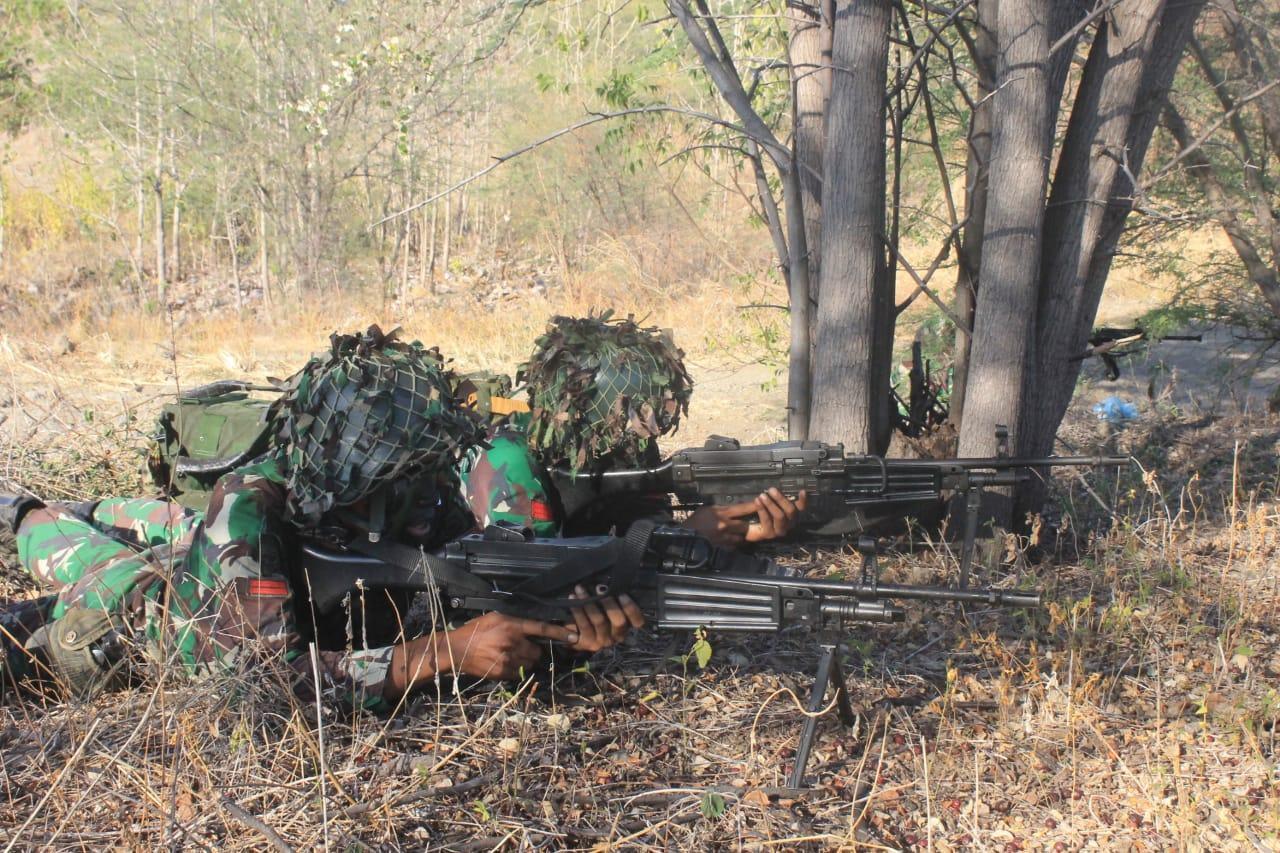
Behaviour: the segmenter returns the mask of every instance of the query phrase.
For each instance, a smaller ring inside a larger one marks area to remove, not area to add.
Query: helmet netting
[[[623,466],[639,465],[656,438],[676,430],[681,416],[686,413],[692,383],[682,362],[683,354],[658,328],[641,328],[632,318],[614,320],[609,313],[583,318],[553,317],[545,334],[538,339],[533,357],[519,368],[516,380],[527,383],[531,405],[529,444],[546,465],[570,465],[574,470],[598,468],[606,461]]]
[[[454,401],[448,373],[437,351],[397,341],[397,330],[385,335],[375,325],[362,335],[332,335],[328,357],[314,357],[288,383],[278,406],[282,415],[275,442],[286,464],[290,516],[299,524],[314,525],[327,510],[357,502],[388,481],[450,465],[462,449],[479,440],[478,424]]]

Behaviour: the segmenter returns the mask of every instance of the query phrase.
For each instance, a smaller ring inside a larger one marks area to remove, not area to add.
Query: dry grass
[[[1060,484],[1068,523],[1048,563],[1028,564],[1024,542],[1009,542],[1011,561],[994,572],[1001,583],[1041,582],[1053,602],[1042,614],[971,613],[967,620],[949,608],[914,609],[907,624],[854,630],[842,638],[859,724],[844,732],[828,712],[810,766],[815,788],[802,794],[783,789],[816,656],[812,637],[797,632],[747,641],[718,636],[709,668],[681,661],[690,638],[646,635],[583,672],[541,676],[525,685],[442,685],[392,718],[343,717],[292,702],[273,679],[241,676],[193,686],[173,680],[84,704],[9,704],[0,710],[0,838],[23,848],[118,848],[305,849],[697,849],[978,848],[1025,849],[1280,849],[1280,784],[1276,761],[1280,668],[1276,441],[1280,423],[1262,418],[1188,422],[1169,415],[1117,438],[1152,474],[1092,480],[1092,489],[1117,509],[1114,522],[1074,480]],[[37,453],[11,445],[8,475],[51,494],[82,495],[118,489],[137,471],[127,435],[94,420]],[[889,560],[886,575],[914,582],[951,579],[955,561],[944,546]],[[794,549],[785,555],[819,574],[852,568],[849,554]],[[25,584],[6,550],[6,585],[21,595]]]
[[[992,581],[1042,584],[1053,604],[1040,614],[957,613],[949,608],[913,608],[906,624],[856,629],[841,637],[859,723],[846,732],[826,713],[811,763],[812,791],[784,790],[817,655],[813,637],[796,632],[751,641],[718,636],[706,671],[687,661],[688,636],[644,636],[582,672],[545,675],[524,685],[443,684],[392,717],[342,716],[294,703],[277,681],[257,674],[192,685],[173,678],[87,703],[7,704],[0,715],[0,848],[418,849],[1044,849],[1280,849],[1280,786],[1275,753],[1280,694],[1277,420],[1260,417],[1191,420],[1156,406],[1140,425],[1110,439],[1117,449],[1134,453],[1151,476],[1088,477],[1093,495],[1073,478],[1058,484],[1066,524],[1053,542],[1011,541]],[[659,280],[661,245],[601,243],[591,261],[612,277],[575,273],[549,289],[537,284],[546,271],[514,265],[495,292],[469,267],[441,295],[414,294],[405,304],[351,293],[310,301],[278,297],[272,312],[227,310],[231,295],[203,283],[175,294],[176,309],[149,315],[103,303],[100,287],[68,287],[53,300],[12,293],[0,350],[1,479],[52,497],[81,498],[143,489],[140,457],[156,406],[174,389],[225,376],[286,375],[332,331],[380,321],[440,346],[466,368],[509,369],[522,357],[548,313],[613,306],[674,329],[702,386],[679,444],[715,430],[766,441],[780,421],[780,389],[763,390],[773,373],[759,362],[779,318],[774,311],[734,311],[730,304],[779,302],[775,292]],[[887,560],[886,576],[910,582],[950,581],[955,557],[942,544]],[[853,557],[832,550],[794,549],[784,554],[816,573],[847,571]],[[0,545],[0,586],[8,598],[33,592],[7,545]],[[1099,442],[1094,425],[1072,423],[1063,435],[1084,453]],[[1028,550],[1049,551],[1050,560],[1031,565]]]

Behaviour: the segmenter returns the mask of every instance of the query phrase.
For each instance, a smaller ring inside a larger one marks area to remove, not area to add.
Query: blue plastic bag
[[[1139,412],[1136,406],[1116,396],[1109,396],[1092,407],[1092,411],[1099,419],[1114,425],[1123,425],[1139,418]]]

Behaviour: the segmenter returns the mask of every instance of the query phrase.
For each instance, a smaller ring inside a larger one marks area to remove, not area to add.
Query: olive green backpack
[[[272,428],[269,412],[273,400],[250,397],[249,391],[277,391],[276,387],[231,380],[224,380],[188,390],[179,399],[162,406],[154,441],[148,459],[148,467],[153,480],[166,496],[185,506],[202,511],[206,509],[215,483],[223,474],[260,456],[270,448]]]
[[[221,476],[270,450],[273,427],[270,410],[274,399],[252,398],[249,391],[280,392],[274,385],[258,385],[236,380],[223,380],[185,391],[180,398],[162,407],[147,464],[153,481],[165,496],[185,506],[202,511],[206,510],[214,485]],[[527,411],[527,404],[510,398],[511,382],[506,376],[485,372],[450,374],[454,394],[486,422],[496,424],[515,412]]]

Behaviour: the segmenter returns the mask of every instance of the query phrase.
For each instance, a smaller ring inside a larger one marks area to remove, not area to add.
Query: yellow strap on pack
[[[497,396],[490,396],[488,402],[489,414],[504,416],[519,413],[525,413],[530,411],[529,404],[525,401]],[[466,403],[468,407],[476,408],[479,402],[477,393],[473,392],[467,396]]]

